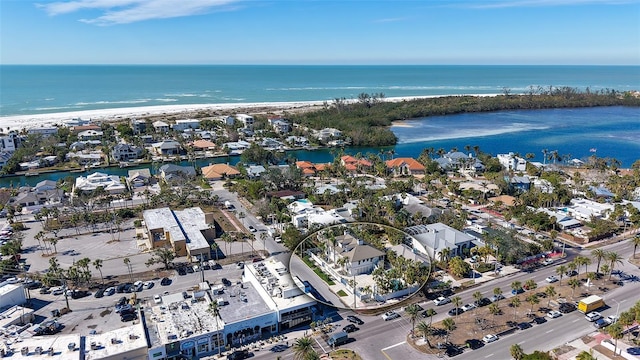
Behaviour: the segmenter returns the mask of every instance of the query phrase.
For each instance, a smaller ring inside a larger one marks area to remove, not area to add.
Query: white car
[[[401,316],[397,313],[393,311],[388,311],[383,314],[382,317],[383,320],[386,321],[392,320],[400,317]]]
[[[588,313],[585,315],[585,319],[591,322],[593,322],[602,318],[601,314],[597,312],[592,312]]]
[[[554,311],[549,311],[547,314],[548,317],[552,319],[558,318],[559,317],[563,314],[558,311],[552,310]]]
[[[155,304],[160,304],[162,301],[162,299],[160,295],[156,295],[155,294],[154,299]]]
[[[60,295],[64,294],[64,288],[60,287],[55,287],[51,289],[50,288],[52,296],[53,295]]]
[[[451,299],[447,297],[439,297],[433,300],[433,301],[436,306],[438,306],[446,304],[451,302]]]
[[[152,289],[150,288],[154,287],[155,283],[152,281],[148,281],[144,283],[143,288],[146,289]]]
[[[490,343],[498,340],[500,338],[496,335],[492,334],[486,334],[482,339],[483,342],[486,343]]]
[[[553,283],[558,281],[558,278],[557,277],[552,275],[552,276],[547,277],[545,280],[549,283]]]
[[[610,315],[605,319],[610,323],[608,324],[613,324],[617,322],[619,318],[618,316],[614,315]]]
[[[474,305],[476,304],[470,303],[463,306],[462,305],[462,310],[466,312],[474,309],[478,306]]]
[[[15,284],[19,282],[19,279],[15,277],[11,277],[5,280],[8,284]]]

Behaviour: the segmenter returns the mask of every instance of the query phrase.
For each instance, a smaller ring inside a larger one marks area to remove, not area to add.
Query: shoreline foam
[[[40,114],[0,116],[0,128],[5,129],[17,130],[58,125],[62,125],[64,121],[76,118],[88,119],[94,121],[117,121],[125,118],[172,114],[204,110],[221,111],[232,111],[236,109],[266,109],[274,111],[307,110],[325,104],[323,100],[316,101],[267,102],[243,103],[198,104],[162,105],[99,109]],[[495,96],[499,94],[461,94],[457,95],[437,95],[383,98],[383,101],[396,102],[418,99],[442,97],[447,96]],[[357,99],[349,99],[345,101],[357,102]]]

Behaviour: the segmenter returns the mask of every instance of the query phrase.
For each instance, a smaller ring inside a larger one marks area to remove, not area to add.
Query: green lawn
[[[307,266],[308,266],[323,280],[329,285],[335,285],[335,282],[325,273],[312,262],[308,256],[307,256],[303,258],[303,260]]]

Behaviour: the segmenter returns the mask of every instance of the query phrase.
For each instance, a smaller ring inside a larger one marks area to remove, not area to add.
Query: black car
[[[95,298],[102,298],[104,295],[105,289],[101,288],[102,289],[97,290],[94,295]]]
[[[128,312],[126,313],[121,314],[121,321],[123,322],[132,321],[138,318],[136,314],[131,312]]]
[[[532,321],[537,324],[541,324],[546,322],[547,320],[543,317],[535,317]]]
[[[517,324],[517,328],[520,330],[525,330],[532,327],[532,325],[530,323],[526,322],[522,322]]]
[[[411,305],[412,306],[416,307],[418,311],[423,311],[424,309],[423,307],[418,304],[412,304],[405,307],[405,311],[407,311],[407,307],[408,309]]]
[[[448,311],[448,315],[453,316],[461,314],[465,311],[464,310],[460,308],[454,308]]]
[[[491,304],[491,300],[487,298],[483,298],[475,302],[475,305],[479,307],[483,307],[488,305]]]
[[[235,351],[229,355],[227,357],[228,360],[241,360],[245,359],[249,357],[249,353],[248,350],[239,350]]]
[[[82,290],[75,290],[71,293],[71,297],[74,299],[77,299],[85,297],[90,295],[90,292]]]
[[[567,271],[565,274],[566,276],[571,277],[578,275],[578,272],[574,270],[570,271]]]
[[[231,281],[230,281],[227,279],[226,278],[222,278],[221,280],[224,286],[230,286],[232,285]]]
[[[161,285],[163,286],[167,286],[171,284],[172,282],[172,280],[168,278],[167,279],[166,277],[161,280]]]
[[[192,267],[191,266],[187,266],[186,268],[186,272],[189,273],[194,273],[194,271]]]
[[[429,317],[428,310],[426,310],[421,313],[421,315],[424,319],[425,318]],[[438,313],[435,310],[431,309],[432,310],[434,315]]]
[[[350,315],[346,317],[347,321],[360,325],[362,325],[365,323],[361,319],[355,316],[351,315]]]
[[[47,294],[51,293],[50,288],[48,287],[42,287],[39,291],[40,294]]]
[[[559,311],[564,314],[572,312],[576,310],[576,306],[572,303],[561,303],[559,307]]]
[[[24,288],[31,290],[34,290],[40,288],[42,285],[42,283],[38,281],[31,281],[33,282],[26,283],[24,286]]]
[[[123,296],[124,297],[118,298],[120,299],[116,302],[116,306],[122,306],[127,302],[127,298]]]
[[[182,276],[186,275],[187,273],[186,269],[182,267],[177,269],[179,275]]]
[[[349,324],[343,327],[343,331],[347,333],[355,332],[356,331],[360,329],[353,324]]]

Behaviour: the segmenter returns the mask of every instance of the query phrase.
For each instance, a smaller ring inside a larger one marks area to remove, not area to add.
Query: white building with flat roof
[[[21,283],[15,284],[11,284],[5,281],[5,282],[0,283],[0,308],[7,308],[11,307],[15,305],[21,305],[26,302],[26,298],[24,288]]]
[[[141,321],[136,324],[102,333],[89,335],[83,338],[84,349],[81,349],[84,360],[118,360],[122,359],[133,360],[143,360],[148,358],[148,344],[144,326]]]
[[[569,206],[566,209],[569,215],[579,220],[586,221],[590,221],[592,217],[597,218],[607,219],[610,213],[614,211],[614,205],[607,203],[601,203],[586,199],[572,199]]]
[[[499,154],[496,156],[501,165],[508,170],[519,171],[526,171],[526,160],[520,157],[516,156],[512,151],[507,154]]]
[[[99,188],[103,188],[108,194],[118,194],[122,193],[126,190],[126,186],[117,175],[110,175],[100,172],[96,172],[85,177],[81,176],[76,179],[73,193],[76,189],[82,192],[92,192]]]
[[[215,238],[215,227],[209,226],[214,222],[212,214],[205,214],[201,208],[197,207],[174,211],[167,207],[163,208],[146,210],[142,214],[147,231],[149,249],[155,248],[169,246],[175,251],[178,256],[191,256],[193,259],[198,257],[202,260],[208,260],[210,257],[210,250],[209,239]]]
[[[172,125],[172,130],[181,132],[185,130],[192,129],[199,129],[200,127],[200,120],[196,119],[184,119],[180,120],[176,120],[175,124]]]
[[[253,127],[255,120],[253,116],[245,114],[237,114],[235,118],[239,121],[243,123],[244,127],[248,129],[253,129]]]

